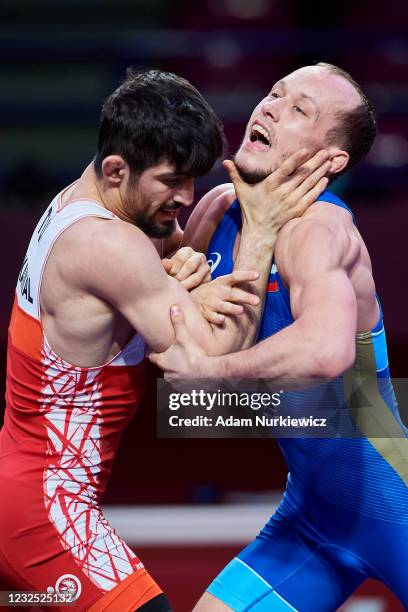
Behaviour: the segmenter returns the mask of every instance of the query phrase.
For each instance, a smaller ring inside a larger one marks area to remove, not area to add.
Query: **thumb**
[[[225,160],[224,159],[223,164],[224,169],[228,172],[229,176],[235,187],[243,182],[233,161],[231,160]]]
[[[150,352],[147,356],[147,357],[151,363],[158,366],[159,353]]]
[[[173,263],[170,259],[166,258],[164,258],[161,260],[164,270],[167,272],[165,273],[170,273]]]
[[[175,334],[175,341],[181,344],[188,345],[192,340],[185,323],[185,319],[183,310],[177,305],[173,305],[170,309],[170,316],[173,326]]]

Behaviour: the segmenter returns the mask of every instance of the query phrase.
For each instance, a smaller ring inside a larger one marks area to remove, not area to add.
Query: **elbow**
[[[355,342],[351,342],[342,346],[338,345],[332,347],[326,346],[318,348],[315,347],[315,369],[314,376],[320,378],[334,379],[340,376],[354,364],[355,358]]]

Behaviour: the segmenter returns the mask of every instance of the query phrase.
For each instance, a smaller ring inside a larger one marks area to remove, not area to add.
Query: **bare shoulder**
[[[79,220],[68,228],[58,240],[66,246],[79,248],[82,254],[85,251],[93,251],[97,250],[101,251],[101,256],[114,254],[118,254],[128,248],[132,251],[141,247],[149,247],[154,251],[154,247],[151,241],[137,226],[119,219],[106,219],[98,217],[86,217]]]
[[[232,183],[225,183],[215,187],[202,197],[195,208],[194,212],[197,211],[204,213],[208,212],[212,209],[230,205],[235,198],[235,191]]]
[[[234,188],[231,182],[216,187],[209,192],[199,201],[194,210],[187,223],[184,235],[183,244],[190,246],[198,251],[205,252],[213,234],[218,224],[236,197]]]
[[[91,277],[116,278],[120,275],[125,275],[138,267],[138,262],[146,262],[152,258],[159,261],[159,257],[154,246],[147,236],[137,227],[129,223],[116,219],[110,220],[94,217],[87,217],[78,221],[66,230],[57,241],[52,254],[53,263],[65,280],[76,285],[86,285]]]
[[[294,219],[285,225],[280,232],[276,247],[275,256],[278,267],[285,277],[290,271],[297,260],[306,266],[310,263],[318,271],[321,267],[340,266],[347,270],[351,270],[360,259],[364,244],[354,225],[351,214],[346,210],[332,204],[319,202],[312,205],[301,218]]]

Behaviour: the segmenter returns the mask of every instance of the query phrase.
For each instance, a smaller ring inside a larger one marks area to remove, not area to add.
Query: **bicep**
[[[349,247],[346,234],[339,229],[335,232],[329,227],[323,225],[306,222],[303,226],[299,224],[291,237],[287,254],[289,263],[288,268],[288,275],[292,313],[295,319],[312,325],[317,333],[321,332],[327,335],[327,341],[331,342],[333,337],[338,337],[342,334],[348,341],[356,334],[357,308],[356,296],[344,263]]]
[[[320,333],[324,334],[327,338],[327,342],[331,342],[337,337],[341,336],[343,340],[349,341],[355,337],[357,322],[357,302],[355,293],[346,271],[339,267],[321,272],[318,277],[304,278],[298,281],[293,280],[290,289],[291,308],[294,318],[304,324],[310,325]]]
[[[128,299],[119,301],[118,308],[121,313],[144,338],[151,349],[157,352],[161,352],[167,349],[174,340],[174,332],[170,317],[170,306],[177,304],[182,308],[184,313],[187,327],[196,341],[204,347],[208,348],[209,338],[211,331],[209,324],[204,320],[188,293],[179,282],[161,271],[157,270],[157,276],[152,284],[142,292],[137,292],[136,286],[133,295],[129,294]]]
[[[107,235],[100,240],[101,246],[83,269],[82,273],[91,292],[101,298],[122,314],[137,332],[141,334],[152,349],[159,352],[165,350],[174,341],[174,333],[169,314],[170,308],[174,303],[179,305],[184,309],[187,326],[197,342],[208,348],[212,333],[211,327],[201,315],[185,289],[179,282],[166,274],[156,250],[148,238],[134,228],[119,228],[116,236]]]

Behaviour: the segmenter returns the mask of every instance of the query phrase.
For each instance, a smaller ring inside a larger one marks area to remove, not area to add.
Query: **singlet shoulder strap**
[[[352,215],[353,219],[354,223],[355,221],[354,215],[351,209],[347,206],[343,200],[331,192],[327,190],[326,190],[318,197],[317,202],[327,202],[333,204],[342,208],[346,210]]]
[[[40,302],[39,297],[42,275],[50,252],[55,242],[62,233],[75,222],[82,218],[92,216],[108,219],[116,219],[115,215],[96,202],[85,200],[77,200],[61,208],[59,196],[56,196],[42,216],[35,229],[29,244],[18,279],[16,290],[16,297],[18,304],[24,311],[35,319],[40,320]]]

